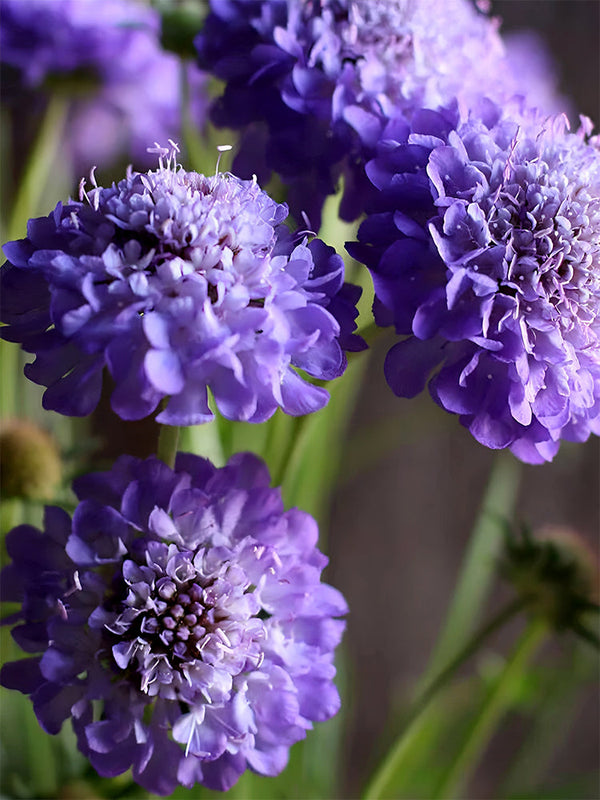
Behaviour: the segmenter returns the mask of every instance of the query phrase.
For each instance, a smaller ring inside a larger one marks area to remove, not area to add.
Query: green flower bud
[[[158,8],[161,15],[161,44],[164,49],[175,53],[184,58],[196,59],[197,53],[194,43],[195,38],[202,27],[203,20],[207,12],[206,6],[195,0],[193,3],[184,2],[174,7],[170,5],[159,3]]]
[[[557,630],[570,629],[598,645],[598,635],[586,626],[586,617],[590,611],[597,611],[599,584],[598,561],[588,545],[576,532],[568,528],[556,527],[547,527],[541,529],[535,536],[525,527],[519,536],[508,533],[502,567],[503,575],[514,587],[532,613],[542,616]]]
[[[56,442],[48,433],[30,421],[15,419],[4,421],[0,427],[0,497],[5,498],[21,498],[37,500],[48,500],[54,497],[55,491],[61,480],[62,470],[60,457]]]

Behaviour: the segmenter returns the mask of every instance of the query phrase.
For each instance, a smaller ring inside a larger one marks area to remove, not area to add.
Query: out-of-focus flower
[[[490,448],[510,448],[521,460],[536,463],[553,458],[561,439],[581,441],[600,430],[600,153],[588,119],[576,134],[568,133],[563,116],[546,120],[514,108],[515,119],[488,101],[465,119],[455,109],[415,112],[410,123],[398,124],[381,145],[379,155],[367,165],[367,173],[379,191],[372,213],[359,229],[359,242],[349,245],[349,252],[370,267],[375,285],[377,322],[394,326],[403,339],[388,352],[385,367],[387,381],[396,394],[411,398],[427,384],[438,405],[458,415],[477,440]]]
[[[497,20],[486,15],[467,0],[289,0],[263,0],[259,2],[211,0],[211,11],[197,40],[200,66],[225,81],[225,90],[211,111],[214,123],[245,131],[233,169],[245,177],[256,171],[256,153],[261,152],[265,163],[260,178],[265,181],[271,168],[289,185],[292,213],[306,212],[314,225],[318,223],[324,198],[335,190],[339,176],[344,173],[345,195],[341,208],[342,218],[354,219],[361,213],[368,185],[361,170],[388,121],[400,113],[410,116],[414,109],[449,103],[455,96],[468,106],[480,92],[499,100],[518,91],[518,82],[505,57]]]
[[[352,333],[358,288],[343,285],[344,267],[341,257],[317,238],[309,242],[305,233],[292,234],[283,223],[288,207],[276,203],[253,181],[243,181],[230,174],[200,175],[177,166],[173,149],[166,165],[162,165],[168,150],[159,148],[161,168],[142,174],[129,171],[126,178],[108,188],[81,189],[88,202],[60,203],[49,217],[30,220],[27,238],[4,246],[9,261],[0,271],[0,320],[10,324],[0,330],[0,335],[38,356],[25,370],[30,380],[45,386],[44,407],[68,415],[87,415],[97,406],[105,364],[116,384],[112,397],[113,410],[124,419],[139,419],[153,412],[163,397],[170,397],[157,421],[172,425],[193,425],[212,419],[206,392],[210,389],[220,412],[229,419],[263,422],[280,406],[287,414],[300,415],[321,409],[330,397],[325,389],[304,382],[294,367],[325,381],[340,376],[347,365],[343,349],[359,349],[365,344]]]
[[[62,474],[61,460],[57,444],[48,433],[32,422],[24,419],[7,419],[0,424],[0,497],[5,498],[26,498],[38,500],[51,500],[61,480]]]
[[[2,598],[23,603],[12,635],[25,651],[39,655],[3,666],[2,685],[30,694],[39,722],[48,733],[56,733],[70,716],[80,748],[101,776],[112,777],[132,767],[134,779],[152,793],[169,795],[178,783],[227,790],[247,767],[265,775],[276,775],[286,766],[290,745],[305,737],[313,722],[327,719],[337,712],[340,700],[334,684],[333,652],[343,633],[346,604],[339,591],[319,581],[326,559],[316,547],[317,527],[313,518],[297,509],[284,511],[279,490],[270,488],[267,468],[254,455],[235,455],[222,470],[196,456],[179,454],[174,471],[154,458],[144,461],[122,456],[110,472],[87,475],[73,484],[80,501],[72,519],[58,507],[47,507],[44,533],[30,526],[15,527],[6,540],[13,562],[3,570]]]
[[[534,30],[524,29],[511,31],[503,36],[506,54],[506,60],[515,78],[515,93],[525,97],[528,106],[533,107],[548,115],[566,113],[572,121],[577,121],[577,115],[572,99],[560,92],[560,78],[558,65],[544,38]]]
[[[65,147],[77,170],[87,170],[94,164],[106,165],[119,156],[131,158],[143,165],[151,164],[146,150],[149,141],[179,138],[181,131],[181,64],[175,55],[160,49],[160,19],[158,13],[146,5],[132,0],[0,0],[0,61],[5,68],[12,68],[12,73],[4,76],[3,97],[19,111],[25,98],[29,114],[33,98],[46,98],[51,92],[63,92],[73,99],[65,135]],[[196,125],[203,125],[207,106],[204,78],[196,67],[187,71],[191,89],[191,113]]]

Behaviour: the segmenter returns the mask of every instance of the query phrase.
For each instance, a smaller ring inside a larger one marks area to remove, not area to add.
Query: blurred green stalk
[[[19,187],[10,219],[8,231],[8,241],[26,236],[27,221],[38,213],[41,199],[46,189],[51,171],[57,160],[63,138],[69,107],[69,98],[65,95],[57,93],[50,96],[46,113],[23,175],[20,180]]]
[[[476,653],[492,634],[501,628],[524,608],[524,602],[519,598],[512,601],[479,630],[426,687],[415,702],[405,722],[403,731],[382,764],[373,777],[364,794],[364,800],[379,800],[389,796],[394,789],[395,776],[400,775],[404,767],[403,763],[415,737],[420,735],[420,722],[430,703],[438,694],[455,676],[458,670],[470,657]]]
[[[552,680],[548,685],[535,711],[527,736],[505,776],[499,797],[518,797],[525,794],[534,793],[550,773],[549,764],[552,757],[573,727],[584,698],[583,694],[587,685],[595,682],[598,676],[597,656],[585,642],[577,642],[574,651],[566,653]]]
[[[160,427],[157,451],[157,457],[163,461],[166,465],[172,469],[174,468],[179,438],[179,427],[162,424]]]
[[[462,565],[459,577],[442,632],[438,640],[420,685],[425,687],[440,670],[465,644],[477,623],[478,613],[483,609],[497,569],[497,558],[502,543],[503,531],[502,520],[511,518],[518,495],[521,463],[508,451],[500,451],[496,456],[478,517],[475,523]]]
[[[528,624],[501,672],[489,689],[483,702],[471,724],[458,752],[449,768],[440,780],[431,800],[455,800],[461,796],[462,789],[474,770],[482,754],[493,734],[503,714],[509,709],[517,687],[520,683],[529,662],[546,636],[548,630],[547,623],[539,618],[533,618]]]

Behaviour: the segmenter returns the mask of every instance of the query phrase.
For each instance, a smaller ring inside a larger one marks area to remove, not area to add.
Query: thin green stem
[[[477,623],[476,612],[485,606],[485,601],[497,568],[497,558],[502,541],[503,529],[499,519],[511,517],[518,494],[521,463],[509,453],[502,451],[496,456],[480,512],[474,526],[471,537],[463,562],[457,586],[453,596],[443,629],[422,680],[422,685],[427,685],[433,675],[438,673],[442,665],[449,662],[455,653],[461,649]]]
[[[56,162],[62,140],[69,108],[69,101],[66,95],[54,94],[49,100],[47,109],[24,174],[20,180],[19,189],[13,208],[8,231],[8,239],[13,240],[25,236],[27,220],[38,212],[40,202],[48,183],[49,176]]]
[[[529,662],[545,637],[548,629],[546,622],[539,618],[534,618],[529,622],[502,671],[490,688],[476,716],[472,721],[458,752],[448,770],[443,774],[432,796],[432,800],[456,800],[460,795],[463,787],[473,771],[504,713],[510,707],[515,688],[522,676]]]
[[[224,455],[223,448],[219,433],[219,422],[216,418],[211,421],[203,424],[180,428],[179,447],[183,450],[207,458],[219,467],[224,466],[226,459]]]
[[[38,213],[40,202],[48,183],[49,176],[56,161],[64,130],[68,109],[68,100],[64,97],[54,96],[49,101],[44,119],[26,165],[25,170],[19,181],[19,188],[8,220],[5,240],[14,240],[22,237],[26,234],[27,220]],[[23,408],[20,396],[19,379],[21,365],[19,348],[14,343],[1,342],[0,347],[1,362],[0,383],[0,410],[3,417],[23,416]]]
[[[189,79],[189,61],[185,58],[180,58],[180,69],[181,112],[181,133],[186,159],[197,171],[206,172],[208,167],[206,148],[201,143],[197,128],[192,121],[191,110],[191,95]],[[209,157],[212,161],[216,162],[216,154],[211,151]]]
[[[179,437],[179,427],[165,425],[161,425],[160,428],[157,452],[157,456],[170,468],[174,467]]]
[[[19,352],[18,346],[13,342],[0,341],[0,416],[4,419],[17,416],[19,408],[18,397],[18,387],[20,367]]]
[[[476,653],[492,634],[501,628],[524,608],[524,602],[519,598],[508,604],[476,633],[424,689],[417,697],[404,724],[404,730],[373,777],[364,795],[364,800],[378,800],[389,795],[393,788],[391,784],[395,775],[400,773],[403,759],[415,732],[417,723],[433,699],[444,687],[448,685],[458,670],[470,657]]]
[[[279,462],[277,470],[274,473],[272,483],[276,486],[281,486],[287,476],[289,476],[290,470],[299,458],[301,454],[303,444],[310,418],[308,414],[304,416],[294,418],[291,432],[287,441],[285,451]],[[272,448],[274,442],[270,441],[267,443],[268,451]]]

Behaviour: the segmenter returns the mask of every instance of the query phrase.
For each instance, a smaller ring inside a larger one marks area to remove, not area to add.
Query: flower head
[[[32,0],[0,0],[2,23],[0,30],[0,61],[7,72],[4,76],[3,97],[15,106],[16,125],[20,122],[19,113],[25,103],[26,113],[31,114],[32,105],[54,91],[65,91],[72,99],[66,133],[65,146],[76,168],[88,170],[92,164],[107,163],[121,155],[134,158],[137,163],[151,164],[146,149],[149,140],[180,136],[180,64],[175,56],[161,50],[159,41],[160,17],[154,10],[141,3],[128,0]],[[198,126],[204,123],[207,102],[203,78],[197,69],[189,72],[191,91],[192,114]]]
[[[285,766],[290,745],[304,737],[314,721],[327,719],[338,711],[339,699],[334,683],[333,651],[343,633],[346,604],[339,592],[319,580],[327,559],[316,549],[317,527],[312,517],[296,509],[284,511],[279,490],[269,488],[269,472],[254,455],[237,455],[221,470],[199,457],[179,454],[174,471],[154,458],[145,461],[123,456],[109,472],[80,477],[73,485],[80,501],[72,520],[60,508],[47,508],[44,533],[27,525],[13,529],[6,542],[13,561],[3,572],[3,599],[22,602],[13,636],[26,651],[42,655],[5,665],[1,674],[3,685],[29,693],[42,728],[54,734],[70,716],[80,749],[102,776],[114,776],[132,767],[135,780],[152,792],[169,795],[178,783],[228,789],[248,766],[264,775],[277,775]]]
[[[420,107],[437,107],[457,96],[468,105],[481,91],[497,99],[516,92],[518,83],[505,57],[497,21],[478,10],[467,0],[332,0],[266,0],[251,3],[240,0],[224,3],[213,0],[205,26],[197,39],[200,66],[225,81],[225,90],[211,111],[215,123],[242,130],[246,133],[234,167],[242,176],[256,171],[256,151],[262,151],[265,161],[263,179],[272,168],[289,184],[292,213],[306,212],[316,226],[324,198],[335,190],[339,174],[344,173],[346,191],[340,214],[347,219],[355,219],[363,210],[364,194],[368,187],[361,170],[387,122],[400,113],[408,115]]]
[[[534,463],[553,458],[561,439],[581,441],[600,430],[600,154],[587,121],[577,134],[567,132],[564,117],[545,120],[524,112],[513,117],[488,101],[465,119],[454,109],[416,112],[410,123],[398,124],[366,170],[380,193],[350,252],[371,268],[377,297],[376,318],[383,325],[395,324],[397,333],[406,337],[389,351],[385,366],[387,381],[398,396],[414,396],[428,383],[436,403],[458,415],[478,441],[492,448],[509,448],[521,459]]]
[[[294,366],[322,380],[337,377],[345,370],[344,350],[363,346],[352,334],[357,289],[343,286],[343,259],[317,238],[308,243],[306,234],[292,235],[283,223],[288,208],[275,202],[253,181],[243,181],[230,174],[200,175],[177,166],[173,150],[163,165],[168,149],[158,148],[161,168],[144,174],[129,171],[125,179],[107,188],[82,189],[82,201],[59,204],[49,217],[30,220],[27,239],[4,246],[9,262],[3,267],[0,318],[10,325],[2,329],[2,336],[37,354],[35,363],[27,367],[27,377],[45,386],[44,407],[70,415],[88,415],[98,403],[105,364],[116,384],[112,397],[113,408],[123,419],[139,419],[153,412],[162,398],[170,398],[157,420],[172,425],[198,424],[213,418],[206,401],[208,388],[225,418],[263,422],[280,406],[287,414],[303,414],[324,407],[329,393],[302,380]]]

